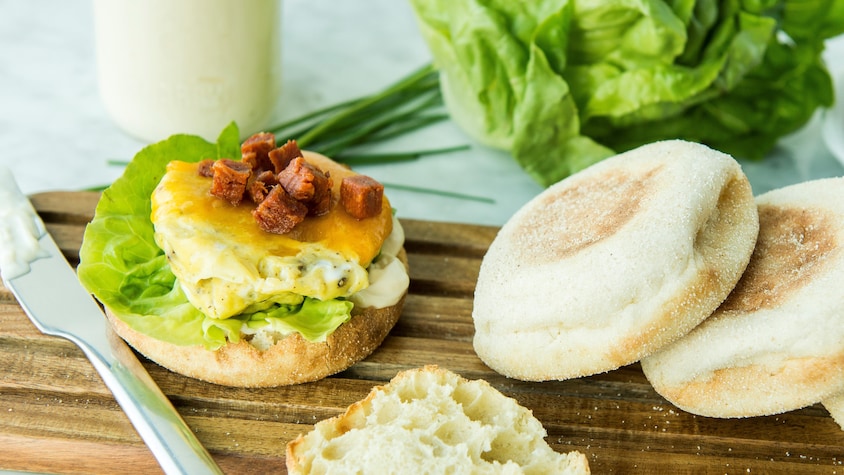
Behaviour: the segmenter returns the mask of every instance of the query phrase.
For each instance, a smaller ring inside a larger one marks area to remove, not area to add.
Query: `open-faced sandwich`
[[[317,380],[347,368],[377,349],[399,317],[408,285],[403,233],[380,183],[318,154],[300,150],[293,140],[278,147],[272,133],[255,134],[241,144],[236,126],[231,125],[213,145],[196,136],[178,135],[142,149],[127,167],[123,176],[104,192],[84,236],[78,272],[81,281],[103,304],[113,329],[139,352],[174,372],[223,385],[255,387],[286,385]]]

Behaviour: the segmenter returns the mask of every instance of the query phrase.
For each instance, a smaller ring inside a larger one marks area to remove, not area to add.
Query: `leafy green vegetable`
[[[150,196],[163,175],[168,162],[177,159],[193,163],[205,158],[237,157],[241,154],[237,125],[230,124],[220,135],[216,144],[209,143],[197,136],[177,135],[143,148],[127,166],[123,175],[104,191],[92,221],[86,228],[80,253],[78,276],[83,285],[133,329],[157,339],[179,345],[202,345],[209,349],[219,348],[228,341],[239,342],[241,327],[246,323],[252,328],[268,325],[273,329],[284,333],[299,332],[310,341],[320,341],[350,318],[351,302],[340,300],[322,302],[307,298],[299,305],[279,305],[260,312],[239,315],[223,320],[208,318],[189,303],[171,270],[166,258],[153,239],[154,228],[150,220],[151,209]]]
[[[831,79],[821,59],[825,39],[844,32],[844,0],[538,0],[526,3],[501,0],[411,0],[423,35],[440,70],[442,94],[451,116],[467,133],[483,143],[510,151],[519,164],[540,183],[546,186],[615,153],[661,139],[680,138],[701,142],[741,158],[758,159],[770,150],[779,138],[803,126],[818,107],[827,107],[834,102]]]

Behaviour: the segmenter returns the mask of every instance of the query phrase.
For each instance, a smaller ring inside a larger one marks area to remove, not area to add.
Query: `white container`
[[[236,121],[243,137],[260,130],[267,125],[273,114],[280,90],[280,0],[94,0],[94,11],[99,88],[104,105],[117,124],[131,135],[146,141],[157,141],[177,133],[197,134],[212,142],[229,122]]]

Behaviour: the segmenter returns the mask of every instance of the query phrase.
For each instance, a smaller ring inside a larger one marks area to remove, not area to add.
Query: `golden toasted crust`
[[[399,318],[406,294],[395,305],[383,308],[353,308],[351,319],[342,325],[323,342],[316,343],[307,341],[297,332],[280,340],[266,350],[259,350],[244,340],[234,344],[228,344],[213,352],[200,346],[180,346],[154,339],[132,329],[106,308],[108,319],[117,334],[139,352],[162,366],[180,374],[221,385],[240,387],[275,387],[315,381],[344,370],[371,354],[382,342]],[[402,250],[397,257],[407,265],[406,252]]]
[[[668,400],[688,412],[713,417],[745,417],[775,414],[811,405],[844,392],[844,286],[844,190],[844,177],[802,183],[771,191],[757,197],[760,229],[756,247],[745,272],[728,298],[706,321],[683,338],[642,361],[642,368],[655,389]]]

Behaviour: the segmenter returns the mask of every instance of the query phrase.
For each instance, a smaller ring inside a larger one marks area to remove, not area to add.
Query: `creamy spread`
[[[377,308],[385,308],[396,304],[404,294],[409,284],[409,277],[403,263],[397,259],[397,255],[403,246],[404,240],[404,233],[399,221],[394,217],[392,232],[384,242],[380,256],[369,266],[369,286],[349,298],[356,306],[364,308],[372,307]]]
[[[0,269],[3,279],[8,280],[29,272],[29,264],[36,259],[46,255],[39,245],[39,239],[44,233],[43,227],[37,214],[29,201],[22,193],[15,182],[10,170],[4,167],[0,167]]]

